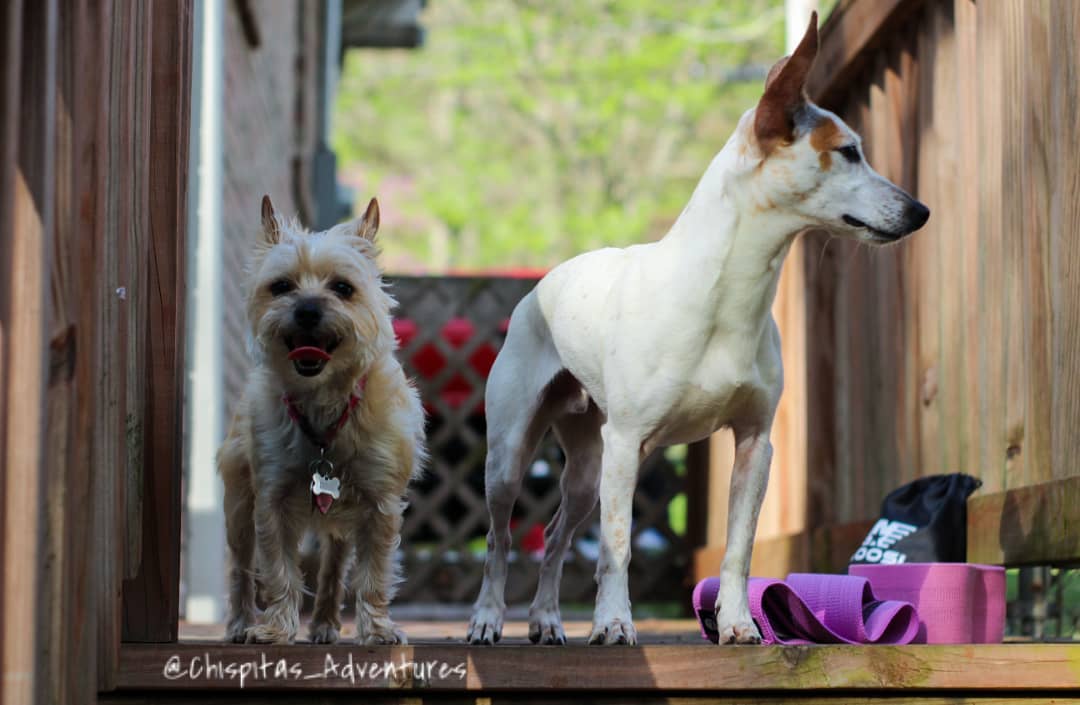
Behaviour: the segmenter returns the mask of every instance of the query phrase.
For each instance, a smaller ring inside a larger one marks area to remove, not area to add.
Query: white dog
[[[562,563],[574,531],[600,499],[602,541],[596,576],[598,591],[590,644],[636,643],[628,591],[632,500],[640,463],[656,447],[696,441],[727,425],[736,435],[736,455],[731,483],[728,537],[716,610],[721,643],[758,643],[761,639],[749,613],[746,582],[758,514],[766,488],[771,456],[770,431],[783,384],[780,339],[770,311],[783,259],[798,232],[816,228],[871,243],[891,243],[924,225],[930,210],[871,169],[862,156],[859,138],[835,115],[810,103],[803,86],[818,49],[816,13],[796,52],[773,67],[757,108],[744,114],[734,135],[712,162],[671,231],[659,242],[585,253],[556,267],[515,308],[505,344],[490,374],[486,394],[489,448],[486,467],[487,502],[491,518],[485,576],[466,638],[473,643],[493,644],[501,636],[511,510],[533,452],[546,430],[552,427],[568,458],[562,477],[562,502],[545,533],[547,549],[530,613],[530,637],[534,642],[565,643],[557,601]]]

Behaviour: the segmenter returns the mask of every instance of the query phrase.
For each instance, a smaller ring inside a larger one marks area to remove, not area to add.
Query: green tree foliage
[[[431,0],[423,17],[428,43],[418,51],[353,50],[347,54],[339,87],[334,140],[344,180],[357,188],[358,200],[377,194],[394,217],[383,239],[384,257],[391,270],[548,267],[583,250],[610,245],[619,246],[661,237],[683,207],[702,172],[729,135],[741,114],[759,98],[763,75],[783,51],[783,0],[666,1],[624,0]]]

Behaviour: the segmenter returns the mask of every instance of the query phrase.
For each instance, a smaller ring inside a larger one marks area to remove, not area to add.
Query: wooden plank
[[[148,208],[150,233],[149,311],[145,328],[130,334],[146,336],[147,377],[144,440],[145,475],[142,489],[143,519],[142,559],[136,577],[123,583],[123,639],[127,641],[174,641],[179,599],[180,500],[179,485],[182,439],[181,428],[183,391],[185,234],[191,56],[191,4],[188,0],[154,3],[152,18],[152,80],[149,159],[151,164]]]
[[[1023,705],[1038,703],[1042,705],[1075,705],[1080,699],[1069,695],[1049,695],[1043,692],[1009,696],[994,695],[990,696],[891,695],[854,696],[844,692],[832,694],[769,696],[741,696],[734,702],[730,696],[701,694],[643,694],[634,696],[635,705],[729,705],[733,702],[745,705]],[[366,694],[363,702],[375,705],[479,705],[512,705],[519,702],[534,705],[560,705],[568,700],[569,693],[561,692],[552,693],[542,692],[526,695],[518,693],[491,693],[479,700],[474,693],[457,695],[441,693],[428,695],[413,692],[408,696]],[[199,695],[200,705],[223,705],[240,702],[271,703],[275,705],[294,705],[355,702],[354,694],[321,692],[316,695],[306,695],[295,692],[274,693],[262,692],[256,694],[206,693]],[[185,705],[190,702],[190,695],[159,693],[153,695],[121,693],[102,696],[98,702],[104,705]],[[591,705],[620,705],[626,702],[626,694],[591,693],[586,701]]]
[[[906,21],[923,5],[923,0],[875,0],[871,2],[851,2],[839,6],[821,27],[819,52],[814,69],[808,80],[807,91],[811,98],[824,107],[832,108],[836,106],[867,59],[883,39],[893,32],[901,33]]]
[[[805,572],[846,573],[850,558],[870,530],[874,520],[863,520],[849,523],[818,527],[785,535],[761,538],[755,541],[752,556],[750,574],[756,577],[784,578],[791,572]],[[692,572],[694,582],[718,574],[725,549],[724,544],[709,544],[694,552]]]
[[[728,503],[730,480],[733,469],[735,445],[733,433],[726,428],[709,436],[709,464],[708,505],[710,509],[707,519],[706,536],[706,544],[722,545],[726,542],[727,530]],[[715,567],[718,571],[719,564]]]
[[[805,572],[809,570],[809,535],[806,531],[793,534],[765,538],[755,541],[751,557],[750,574],[756,577],[784,578],[791,572]],[[694,583],[709,576],[717,576],[727,547],[713,544],[696,550],[693,555],[693,569]]]
[[[112,117],[97,126],[95,158],[101,163],[101,173],[86,186],[88,202],[95,205],[92,214],[100,229],[96,260],[101,284],[94,289],[98,361],[96,395],[96,435],[93,464],[98,475],[95,485],[94,535],[106,550],[101,551],[95,566],[98,655],[98,688],[111,689],[115,684],[121,636],[120,602],[125,529],[122,512],[125,500],[123,444],[124,420],[128,412],[125,402],[126,359],[122,353],[128,335],[115,293],[122,279],[119,250],[120,234],[127,230],[137,203],[131,196],[130,177],[136,157],[130,147],[132,112],[130,101],[130,38],[133,33],[129,12],[105,2],[98,9],[95,28],[105,49],[107,71],[102,78],[102,113]]]
[[[1024,285],[1027,244],[1024,240],[1024,212],[1023,185],[1028,157],[1024,148],[1025,103],[1027,76],[1026,55],[1029,49],[1025,37],[1027,18],[1023,0],[1003,0],[1002,5],[1002,85],[1005,97],[1001,107],[1001,118],[1003,122],[1002,167],[1003,188],[1001,205],[1002,235],[1004,243],[1004,335],[1001,342],[1005,349],[1005,441],[1007,448],[1005,487],[1009,489],[1022,486],[1028,482],[1026,424],[1029,369],[1025,357]]]
[[[9,319],[14,292],[9,277],[15,264],[13,260],[14,212],[18,166],[18,140],[21,110],[20,99],[20,86],[22,51],[23,3],[19,0],[13,0],[2,7],[3,21],[0,25],[4,42],[0,47],[4,59],[0,69],[0,278],[0,380],[0,419],[6,420],[0,426],[0,497],[4,496],[4,491],[8,481],[6,427],[8,391],[8,342],[10,338]],[[6,664],[8,648],[20,648],[17,631],[10,636],[4,627],[0,625],[0,664]],[[8,567],[4,536],[7,529],[5,503],[0,499],[0,567]],[[0,579],[0,609],[8,605],[5,583]]]
[[[1006,369],[1004,337],[1005,327],[1003,300],[1006,255],[1001,214],[1004,185],[1002,164],[1004,135],[1001,109],[1005,99],[1002,90],[1002,3],[979,3],[976,7],[977,52],[980,71],[977,75],[977,93],[979,120],[977,124],[980,157],[977,168],[979,220],[981,254],[978,260],[979,327],[982,333],[978,350],[980,386],[979,414],[983,438],[980,450],[980,475],[985,493],[1005,490],[1005,469],[1008,456],[1013,452],[1004,438]]]
[[[1080,560],[1080,475],[1068,478],[991,494],[978,493],[968,500],[967,558],[970,562],[1011,565],[1040,564]]]
[[[919,475],[927,475],[942,471],[943,444],[942,440],[940,307],[942,298],[942,274],[941,241],[950,236],[940,212],[949,207],[936,208],[934,203],[932,217],[914,243],[920,255],[917,267],[918,313],[918,337],[916,351],[919,367],[919,397],[921,408],[919,419]],[[935,103],[943,89],[937,81],[940,72],[938,46],[943,30],[939,4],[927,6],[923,30],[919,33],[918,58],[921,76],[927,77],[919,85],[918,109],[919,149],[918,166],[919,192],[940,199],[942,173],[938,166],[938,155],[945,148],[940,132],[935,129]]]
[[[149,267],[144,265],[149,259],[149,212],[147,208],[137,208],[132,211],[116,243],[119,269],[124,278],[116,283],[122,286],[125,295],[120,301],[123,316],[119,324],[124,333],[120,340],[127,345],[116,353],[123,359],[123,416],[118,419],[124,475],[122,481],[125,488],[141,488],[145,463],[143,443],[145,422],[144,407],[147,379],[146,338],[139,333],[149,316]],[[124,126],[128,133],[123,137],[128,149],[124,157],[131,164],[124,174],[124,190],[133,204],[149,203],[149,173],[152,163],[146,157],[151,151],[150,133],[152,57],[150,42],[152,30],[150,5],[136,4],[128,7],[127,18],[131,31],[124,37],[127,60],[125,67],[127,102],[130,119]],[[133,578],[138,570],[142,548],[142,492],[125,490],[122,523],[124,529],[123,578]]]
[[[929,300],[928,304],[937,309],[938,340],[937,357],[938,414],[936,420],[941,453],[937,463],[922,468],[922,474],[955,472],[965,467],[961,438],[963,415],[962,398],[963,360],[962,266],[961,262],[960,213],[955,205],[960,197],[961,184],[956,176],[960,167],[958,160],[959,126],[957,122],[957,42],[954,30],[951,4],[936,4],[932,6],[935,31],[932,114],[930,127],[935,133],[937,144],[931,156],[931,167],[937,170],[935,195],[941,205],[934,213],[935,236],[938,241],[938,297]]]
[[[915,354],[918,344],[918,305],[922,292],[918,285],[920,249],[927,246],[922,232],[900,243],[898,302],[900,306],[898,327],[901,331],[903,350],[899,363],[899,383],[896,402],[898,406],[896,435],[898,439],[898,474],[893,486],[902,485],[915,479],[919,474],[920,439],[920,378],[919,357]],[[901,150],[901,162],[897,184],[917,197],[928,199],[920,190],[918,179],[920,133],[918,119],[921,73],[918,58],[919,33],[926,30],[921,25],[918,32],[911,32],[902,43],[897,82],[889,91],[899,122],[898,146]]]
[[[1022,281],[1023,357],[1027,371],[1025,428],[1026,484],[1042,482],[1053,479],[1051,436],[1052,349],[1051,345],[1050,236],[1052,170],[1054,162],[1062,157],[1050,152],[1054,138],[1051,132],[1053,122],[1051,68],[1058,59],[1050,54],[1049,27],[1054,21],[1047,1],[1024,2],[1025,106],[1024,110],[1022,203],[1024,256]]]
[[[958,231],[957,292],[959,296],[959,316],[962,320],[963,345],[958,348],[955,358],[958,366],[961,416],[956,427],[962,441],[961,449],[963,464],[957,470],[977,475],[981,467],[984,430],[982,423],[980,388],[984,382],[979,373],[977,352],[983,343],[983,332],[980,328],[980,303],[978,297],[978,264],[981,256],[982,238],[979,228],[979,202],[978,188],[960,188],[957,195]],[[966,183],[978,186],[980,157],[978,140],[980,116],[978,109],[978,77],[981,70],[977,62],[976,5],[968,0],[954,0],[953,15],[958,83],[955,126],[956,162]],[[943,202],[940,207],[950,207]]]
[[[1054,1],[1052,13],[1055,19],[1051,32],[1052,54],[1056,59],[1053,65],[1053,134],[1056,138],[1053,153],[1057,155],[1057,175],[1054,179],[1051,222],[1054,270],[1053,279],[1053,354],[1054,384],[1052,404],[1054,429],[1053,438],[1053,465],[1055,478],[1076,474],[1075,459],[1080,447],[1080,438],[1074,431],[1080,420],[1080,331],[1080,251],[1075,234],[1080,226],[1080,170],[1070,156],[1080,150],[1080,128],[1074,119],[1080,107],[1080,72],[1076,69],[1080,58],[1080,7],[1071,2]]]
[[[239,668],[248,663],[244,690],[368,691],[395,688],[452,691],[566,689],[588,692],[615,690],[625,693],[656,690],[735,691],[797,691],[809,689],[847,689],[860,692],[904,687],[908,692],[958,690],[972,693],[1047,688],[1060,690],[1080,687],[1080,650],[1068,645],[1032,644],[888,647],[840,646],[719,648],[714,645],[660,645],[602,649],[580,645],[551,648],[528,646],[475,647],[463,645],[387,647],[332,646],[320,647],[222,645],[217,643],[127,645],[122,649],[121,689],[239,690]],[[421,663],[436,662],[429,678],[418,678],[406,669],[386,669],[383,664],[403,661]],[[278,662],[293,670],[289,677],[272,677]],[[380,664],[379,672],[356,676],[359,667]],[[342,675],[341,666],[353,662],[353,678]],[[207,672],[207,662],[222,668]],[[332,661],[337,667],[336,675],[328,666]],[[265,662],[265,678],[258,672]]]
[[[3,332],[5,415],[0,421],[2,441],[0,508],[0,554],[3,560],[0,582],[0,608],[4,617],[0,626],[0,663],[4,676],[0,684],[0,701],[17,703],[42,702],[53,674],[46,654],[49,596],[41,594],[44,569],[46,511],[44,461],[45,386],[48,374],[48,291],[55,198],[55,125],[57,6],[52,0],[27,4],[21,17],[19,98],[5,107],[18,111],[17,141],[11,194],[4,197],[11,209],[0,237],[0,265],[0,328]]]
[[[1080,239],[1075,236],[1080,230],[1080,172],[1074,155],[1080,154],[1080,126],[1076,118],[1080,111],[1080,5],[1071,0],[1053,0],[1050,13],[1050,55],[1055,59],[1051,64],[1052,145],[1049,152],[1055,157],[1054,177],[1051,181],[1051,214],[1050,218],[1052,342],[1053,387],[1051,405],[1053,477],[1060,478],[1079,473],[1075,460],[1080,456],[1080,435],[1075,430],[1080,427]]]
[[[811,532],[810,545],[810,572],[846,573],[851,558],[869,532],[875,520],[865,520],[843,524],[816,528]]]
[[[83,703],[96,689],[96,664],[93,568],[95,551],[101,549],[83,523],[93,514],[94,476],[91,451],[94,435],[93,392],[95,369],[94,297],[82,294],[95,289],[94,243],[101,231],[82,221],[80,203],[90,206],[94,197],[82,191],[85,154],[93,151],[92,127],[100,114],[95,85],[101,65],[99,36],[93,33],[85,2],[60,6],[57,70],[58,91],[55,115],[55,213],[50,262],[50,296],[46,437],[44,463],[48,484],[46,505],[44,573],[40,590],[42,600],[48,603],[46,637],[41,641],[41,669],[51,675],[42,682],[48,703]]]

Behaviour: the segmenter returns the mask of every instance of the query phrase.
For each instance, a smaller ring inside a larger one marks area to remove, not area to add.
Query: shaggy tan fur
[[[394,555],[398,545],[408,483],[418,475],[425,458],[423,413],[419,398],[394,355],[396,344],[389,316],[395,301],[386,293],[376,261],[374,238],[378,225],[378,206],[373,198],[363,218],[316,234],[276,215],[268,198],[264,198],[262,231],[253,260],[247,305],[255,357],[243,398],[217,458],[224,483],[227,536],[232,561],[227,641],[289,643],[296,639],[303,588],[298,545],[306,529],[318,533],[321,553],[315,604],[309,635],[313,642],[334,643],[341,634],[340,610],[349,563],[353,562],[351,588],[356,596],[356,641],[362,644],[405,643],[405,637],[391,620],[388,609],[400,578]],[[341,495],[324,515],[312,506],[310,465],[320,451],[290,417],[282,398],[287,394],[315,429],[327,429],[340,418],[354,389],[360,400],[325,452],[341,482]],[[313,334],[332,355],[318,374],[306,376],[288,357],[296,334]],[[318,310],[318,325],[303,329],[298,309]],[[256,577],[267,608],[260,615],[256,607]]]

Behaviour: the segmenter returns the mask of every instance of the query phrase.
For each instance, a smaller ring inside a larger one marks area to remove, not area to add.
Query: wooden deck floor
[[[634,620],[642,645],[702,645],[709,644],[700,635],[696,620],[688,619],[665,620],[655,619]],[[467,626],[467,619],[406,619],[396,620],[408,637],[410,645],[440,645],[463,644]],[[180,641],[211,641],[220,639],[224,631],[224,624],[198,625],[180,622]],[[528,639],[528,623],[523,620],[507,621],[499,646],[514,645],[531,645]],[[563,625],[571,645],[585,645],[591,624],[588,620],[566,620]],[[349,640],[355,633],[350,620],[346,619],[343,640]]]
[[[224,702],[224,691],[292,692],[292,697],[279,702],[307,702],[306,690],[324,694],[319,702],[336,702],[337,693],[361,690],[388,696],[408,691],[413,702],[459,702],[445,699],[456,693],[474,703],[487,702],[487,696],[513,693],[535,703],[567,691],[577,692],[576,701],[602,701],[612,695],[635,693],[663,703],[676,696],[698,701],[731,698],[740,703],[804,702],[809,703],[919,702],[932,703],[1080,703],[1080,646],[1063,644],[1023,644],[940,646],[906,646],[716,647],[701,639],[692,620],[643,620],[638,623],[641,646],[591,647],[584,644],[589,622],[577,620],[566,623],[570,645],[541,647],[528,644],[526,622],[508,622],[504,641],[493,647],[476,647],[463,644],[465,621],[400,621],[412,640],[404,647],[366,647],[345,643],[328,646],[303,643],[288,646],[234,645],[218,642],[222,628],[183,625],[180,644],[125,644],[121,650],[120,691],[110,696],[115,702],[182,703],[178,691],[219,691],[218,701]]]

